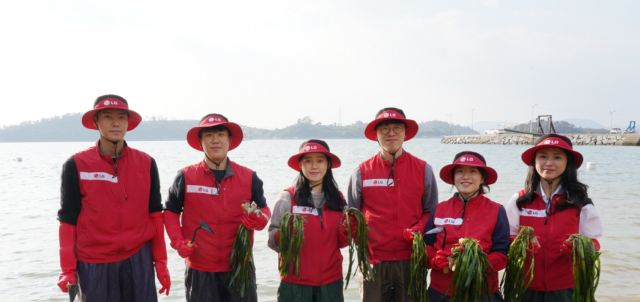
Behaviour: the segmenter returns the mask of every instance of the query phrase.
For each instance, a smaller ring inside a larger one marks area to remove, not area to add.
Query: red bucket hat
[[[227,127],[229,130],[231,138],[231,142],[228,151],[232,150],[239,146],[242,141],[243,137],[243,132],[241,128],[238,124],[229,122],[227,118],[219,114],[209,114],[202,119],[198,126],[192,128],[188,131],[187,136],[187,141],[190,146],[195,149],[199,151],[203,151],[203,150],[200,144],[199,133],[200,129],[212,127],[221,125]]]
[[[536,142],[535,146],[532,147],[523,152],[521,156],[522,161],[527,165],[530,165],[533,160],[534,160],[536,151],[540,150],[540,149],[553,147],[563,149],[568,151],[572,154],[576,167],[579,168],[583,162],[583,157],[581,153],[574,151],[572,145],[571,141],[568,137],[554,133],[550,133],[543,136]]]
[[[288,165],[293,169],[300,172],[299,160],[300,156],[309,153],[320,153],[324,154],[331,159],[331,168],[336,168],[340,167],[341,163],[340,159],[337,156],[330,152],[328,144],[325,141],[317,139],[311,139],[302,143],[299,150],[299,153],[294,155],[290,157],[288,161]]]
[[[142,120],[142,118],[138,113],[134,111],[129,109],[127,102],[124,98],[116,95],[107,95],[99,97],[96,101],[93,109],[85,113],[82,118],[82,122],[83,126],[89,129],[98,130],[98,129],[94,123],[94,118],[95,114],[101,110],[106,109],[121,109],[127,111],[129,115],[128,120],[128,124],[127,131],[135,129],[139,124]]]
[[[451,177],[453,169],[459,165],[477,167],[484,169],[486,173],[485,183],[489,185],[495,183],[498,178],[497,172],[493,168],[486,166],[486,162],[483,156],[477,152],[469,151],[464,151],[457,154],[456,155],[453,163],[445,166],[440,170],[440,177],[445,183],[449,184],[453,184]]]
[[[373,141],[377,141],[376,132],[376,126],[380,123],[389,120],[400,120],[406,124],[406,133],[404,141],[408,141],[416,135],[418,131],[418,124],[414,120],[406,119],[405,115],[401,109],[388,107],[381,110],[376,117],[376,119],[369,123],[365,129],[365,137]]]

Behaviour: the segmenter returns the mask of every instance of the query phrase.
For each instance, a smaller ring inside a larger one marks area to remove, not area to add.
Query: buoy
[[[21,157],[17,157],[16,161],[17,160],[19,162],[23,161],[22,160],[22,158]]]
[[[587,166],[586,166],[588,170],[595,170],[596,168],[596,162],[587,162]]]

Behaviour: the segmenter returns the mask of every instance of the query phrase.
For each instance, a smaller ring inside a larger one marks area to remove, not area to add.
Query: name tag
[[[462,225],[463,220],[461,219],[463,218],[435,218],[434,220],[434,224],[437,225]]]
[[[363,180],[363,187],[386,186],[394,186],[394,182],[393,179],[365,179],[367,180]]]
[[[108,173],[102,172],[80,172],[80,179],[83,180],[95,180],[108,181],[114,183],[118,183],[118,179],[112,175]]]
[[[210,187],[194,185],[187,185],[186,188],[186,193],[198,193],[212,195],[218,195],[218,189],[215,187]]]
[[[546,216],[546,211],[544,210],[536,210],[523,208],[520,212],[520,216],[534,217],[545,218]]]
[[[307,214],[311,215],[318,216],[318,213],[316,209],[312,207],[293,206],[293,214]]]

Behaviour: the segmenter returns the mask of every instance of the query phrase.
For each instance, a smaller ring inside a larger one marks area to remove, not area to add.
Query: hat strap
[[[225,156],[220,162],[216,162],[209,158],[207,154],[206,153],[205,151],[204,154],[206,158],[207,159],[211,162],[216,165],[216,170],[219,170],[219,168],[222,162],[226,159],[227,159],[227,155],[225,155]]]
[[[115,154],[114,162],[114,166],[115,172],[112,178],[116,178],[117,177],[118,169],[118,165],[117,160],[120,156],[120,155],[117,149],[118,143],[121,141],[114,141],[110,140],[103,135],[100,131],[100,130],[96,123],[96,127],[97,127],[101,137],[110,142],[114,145],[114,156]]]

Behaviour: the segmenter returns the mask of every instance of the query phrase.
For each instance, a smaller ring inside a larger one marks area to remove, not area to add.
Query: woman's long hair
[[[559,203],[554,206],[558,210],[564,210],[570,208],[578,208],[586,203],[588,198],[588,186],[578,180],[578,175],[576,166],[572,154],[565,150],[564,151],[567,157],[567,164],[565,170],[561,176],[560,183],[564,191],[565,202]],[[535,166],[535,157],[529,165],[529,169],[525,184],[525,193],[516,200],[516,204],[519,210],[522,210],[523,206],[532,203],[535,198],[535,192],[537,189],[541,180],[541,177],[538,173]]]
[[[328,209],[336,211],[343,211],[344,207],[346,203],[339,191],[338,186],[333,176],[331,166],[331,161],[330,157],[325,155],[328,164],[326,173],[322,181],[322,185],[324,193],[323,197],[326,201],[326,205]],[[308,179],[304,175],[301,168],[300,173],[295,182],[294,197],[296,203],[301,206],[310,207],[315,207],[311,199],[311,191]],[[311,140],[304,143],[303,144],[310,142],[321,144],[328,150],[330,149],[324,141],[316,140]],[[301,155],[298,159],[299,163],[301,161],[304,155]]]

